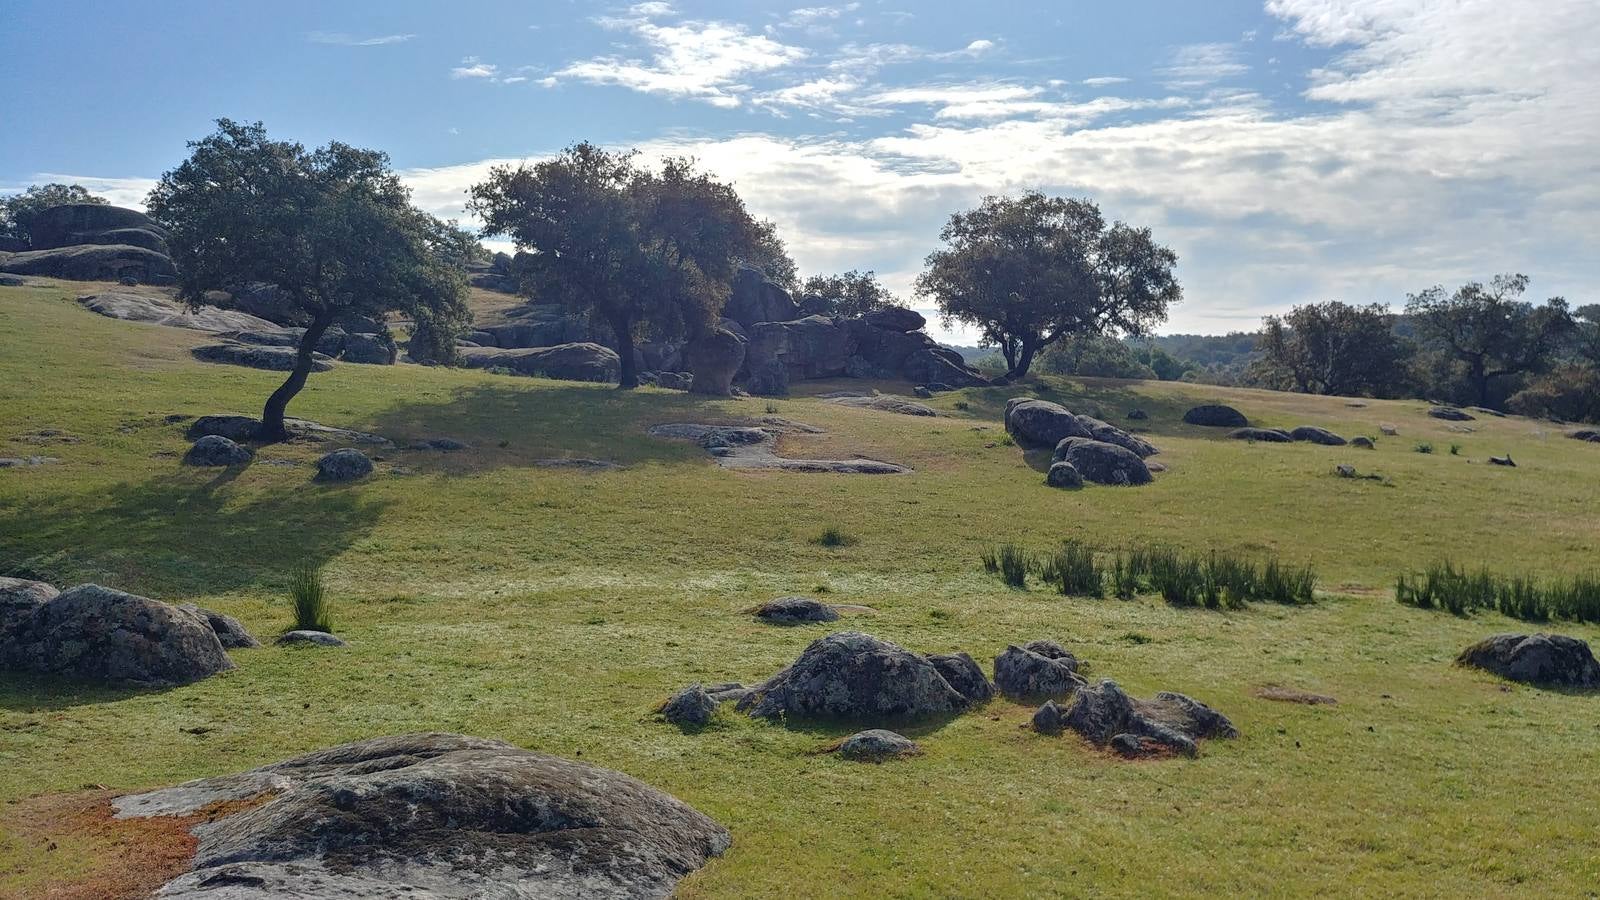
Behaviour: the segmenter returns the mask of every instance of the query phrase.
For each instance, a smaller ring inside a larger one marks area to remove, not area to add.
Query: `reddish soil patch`
[[[20,843],[38,848],[42,853],[70,852],[92,861],[88,873],[32,884],[25,892],[13,893],[0,889],[2,900],[116,900],[147,897],[164,883],[188,871],[198,843],[190,831],[194,826],[255,806],[271,797],[268,793],[249,800],[217,803],[189,816],[115,819],[110,801],[122,792],[94,790],[66,794],[44,795],[21,801],[0,813],[0,825],[16,837]]]
[[[1274,685],[1267,685],[1256,689],[1253,694],[1262,699],[1283,702],[1298,703],[1308,705],[1334,705],[1338,702],[1336,698],[1329,696],[1316,694],[1298,689]]]

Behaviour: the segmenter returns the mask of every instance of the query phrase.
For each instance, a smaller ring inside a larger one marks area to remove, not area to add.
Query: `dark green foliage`
[[[822,314],[856,317],[890,306],[905,305],[883,286],[873,271],[860,272],[852,270],[838,275],[809,277],[804,281],[801,292],[808,307],[820,305]]]
[[[1135,548],[1119,555],[1112,565],[1116,595],[1132,597],[1144,585],[1161,594],[1168,603],[1177,606],[1204,606],[1208,608],[1239,608],[1250,602],[1272,602],[1286,604],[1305,604],[1313,601],[1316,578],[1312,567],[1288,567],[1275,558],[1260,566],[1242,555],[1218,551],[1205,555],[1181,553],[1171,548],[1147,546]]]
[[[330,604],[321,570],[314,566],[306,565],[297,568],[291,575],[290,584],[292,607],[294,618],[293,630],[306,630],[332,633]]]
[[[1449,449],[1450,456],[1459,456],[1461,453],[1462,445],[1458,443],[1451,443]]]
[[[818,535],[811,540],[812,543],[825,547],[835,548],[851,546],[857,543],[857,538],[846,533],[836,526],[831,526],[826,528]]]
[[[1469,572],[1447,560],[1432,564],[1419,574],[1398,576],[1395,597],[1400,603],[1422,609],[1439,609],[1462,617],[1483,610],[1495,610],[1508,617],[1531,622],[1543,622],[1555,619],[1591,623],[1600,621],[1600,577],[1585,575],[1541,583],[1527,576],[1503,576],[1484,570]]]
[[[1031,567],[1029,555],[1013,544],[1005,544],[992,551],[985,551],[979,558],[985,573],[998,574],[1007,585],[1014,588],[1024,588],[1026,584],[1026,575]]]
[[[1096,560],[1093,549],[1080,541],[1073,539],[1064,542],[1060,549],[1040,559],[1037,568],[1041,579],[1056,586],[1061,594],[1071,596],[1101,597],[1104,593],[1104,575]]]
[[[1488,285],[1470,282],[1449,295],[1441,285],[1409,296],[1406,308],[1422,344],[1452,361],[1466,382],[1473,404],[1487,407],[1492,402],[1491,389],[1496,380],[1546,368],[1554,351],[1576,327],[1564,298],[1552,298],[1539,307],[1520,299],[1530,283],[1527,275],[1496,275]]]
[[[1434,447],[1431,442],[1423,441],[1417,443],[1414,448],[1415,452],[1423,454],[1432,454],[1434,451]]]
[[[1313,602],[1316,579],[1314,570],[1309,566],[1299,568],[1283,565],[1275,558],[1267,562],[1251,599],[1284,604],[1308,604]]]
[[[1259,347],[1263,355],[1252,373],[1252,381],[1263,386],[1276,386],[1303,393],[1385,397],[1401,396],[1408,386],[1407,362],[1415,348],[1394,332],[1395,317],[1385,305],[1354,306],[1336,301],[1298,306],[1284,316],[1266,316]]]

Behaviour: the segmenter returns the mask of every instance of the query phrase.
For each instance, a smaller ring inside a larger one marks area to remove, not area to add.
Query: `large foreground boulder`
[[[185,455],[182,462],[186,465],[204,467],[226,467],[247,464],[254,456],[253,451],[240,445],[231,439],[220,435],[209,435],[199,438]]]
[[[1183,421],[1188,424],[1209,427],[1244,428],[1249,426],[1249,421],[1241,412],[1229,406],[1218,404],[1206,404],[1191,408],[1184,414]]]
[[[271,793],[271,800],[220,816],[197,828],[193,871],[166,884],[161,897],[248,900],[285,897],[532,898],[632,898],[669,896],[676,882],[728,848],[731,836],[716,822],[667,794],[619,772],[517,748],[500,741],[437,733],[377,738],[323,750],[247,772],[196,781],[163,790],[119,798],[112,803],[119,818],[190,815],[221,801],[246,801]]]
[[[1109,746],[1126,756],[1154,755],[1172,752],[1195,756],[1197,738],[1237,737],[1238,731],[1225,716],[1182,694],[1162,692],[1149,701],[1129,697],[1114,681],[1102,680],[1098,684],[1078,689],[1062,723],[1098,746]]]
[[[205,618],[165,603],[88,583],[64,592],[37,607],[23,620],[17,622],[8,639],[0,646],[0,663],[9,668],[105,684],[160,686],[187,684],[234,667],[216,634]]]
[[[39,607],[59,595],[59,591],[48,583],[33,580],[7,577],[0,577],[0,663],[4,658],[4,649],[10,642],[15,631],[30,618]]]
[[[1085,480],[1106,485],[1141,485],[1150,483],[1153,479],[1150,468],[1138,454],[1122,446],[1085,438],[1065,438],[1057,446],[1051,463],[1070,462]]]
[[[360,450],[355,448],[341,448],[319,458],[316,463],[317,470],[314,480],[326,483],[337,483],[358,480],[372,474],[374,466],[370,458]]]
[[[1511,680],[1538,685],[1580,688],[1600,688],[1600,667],[1586,642],[1568,636],[1542,633],[1528,634],[1495,634],[1465,649],[1458,658],[1458,663],[1484,669]]]
[[[970,701],[950,685],[931,662],[896,645],[859,632],[841,632],[813,641],[795,662],[753,689],[738,705],[755,717],[867,721],[905,720],[957,712],[967,707]]]
[[[754,267],[742,266],[736,274],[731,287],[731,291],[722,312],[722,316],[737,322],[747,330],[759,323],[793,321],[799,314],[799,309],[786,290],[775,283],[768,280],[762,271]]]
[[[503,368],[518,374],[565,380],[593,382],[613,382],[620,377],[620,358],[615,351],[595,343],[581,342],[553,346],[502,350],[487,348],[465,348],[460,352],[464,366],[478,369]]]

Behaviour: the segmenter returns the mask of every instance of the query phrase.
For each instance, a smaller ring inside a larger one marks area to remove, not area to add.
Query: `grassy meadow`
[[[342,650],[233,650],[238,670],[183,688],[151,692],[84,688],[0,673],[0,896],[32,896],[94,868],[92,841],[62,833],[54,848],[6,820],[22,798],[98,785],[128,791],[244,769],[343,741],[418,729],[467,732],[616,768],[671,792],[731,829],[733,849],[680,884],[681,896],[1354,894],[1591,896],[1600,880],[1600,696],[1526,688],[1451,664],[1463,646],[1494,631],[1550,629],[1600,642],[1596,625],[1525,625],[1488,612],[1468,619],[1396,604],[1394,578],[1440,559],[1545,577],[1600,568],[1600,449],[1530,419],[1481,417],[1460,434],[1415,402],[1365,401],[1167,383],[1062,380],[938,395],[932,420],[837,406],[808,397],[723,399],[411,366],[340,365],[314,377],[289,414],[407,440],[450,436],[473,446],[461,453],[384,450],[374,478],[347,486],[312,484],[312,460],[337,445],[268,446],[242,471],[183,468],[185,416],[257,412],[281,374],[195,362],[186,351],[208,335],[102,319],[72,301],[93,287],[66,282],[0,290],[0,456],[55,455],[61,464],[0,471],[0,569],[69,585],[88,581],[233,614],[267,643],[290,622],[288,583],[297,566],[324,565]],[[872,607],[840,623],[924,652],[968,651],[984,665],[1008,644],[1049,636],[1136,694],[1180,690],[1228,714],[1243,736],[1202,743],[1200,758],[1127,763],[1069,736],[1044,738],[1025,729],[1033,708],[1001,700],[951,721],[906,728],[925,755],[875,767],[817,753],[849,728],[772,726],[723,710],[711,728],[689,735],[654,720],[653,706],[689,681],[760,680],[831,628],[762,626],[740,611],[786,593]],[[1220,612],[1008,588],[978,567],[979,554],[1005,542],[1044,552],[1071,537],[1108,549],[1143,542],[1242,552],[1316,567],[1317,603]],[[1027,455],[1002,438],[1004,401],[1032,393],[1119,424],[1136,405],[1167,469],[1151,486],[1056,491],[1042,484],[1049,453]],[[757,420],[772,403],[779,415],[827,430],[784,438],[788,456],[877,458],[912,466],[913,475],[876,477],[723,471],[698,447],[647,437],[651,423]],[[1180,421],[1190,404],[1230,402],[1263,427],[1314,425],[1378,438],[1376,450],[1235,442]],[[1268,684],[1336,696],[1337,706],[1304,706],[1255,697]],[[596,473],[535,464],[562,456],[610,459],[624,468]],[[812,540],[832,526],[856,540],[836,548]],[[1340,462],[1384,480],[1337,478]],[[803,382],[811,395],[861,382]],[[1510,452],[1517,469],[1486,464]]]

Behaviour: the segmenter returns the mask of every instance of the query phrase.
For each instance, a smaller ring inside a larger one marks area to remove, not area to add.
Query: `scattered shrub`
[[[997,443],[1002,446],[1015,446],[1015,440],[1011,434],[1007,433],[1002,435],[997,439]]]
[[[332,633],[331,610],[321,570],[315,566],[303,565],[294,570],[290,578],[290,588],[294,621],[292,630],[306,630]]]
[[[857,538],[846,533],[836,526],[826,527],[820,534],[811,539],[811,543],[825,547],[834,548],[851,546],[857,543]]]
[[[953,405],[954,409],[961,411],[966,411],[970,410],[970,402],[962,400],[964,401],[956,401]]]
[[[1415,452],[1423,454],[1431,454],[1434,452],[1434,448],[1431,442],[1423,441],[1416,444],[1414,448]]]
[[[986,551],[979,558],[984,570],[991,574],[998,574],[1007,585],[1014,588],[1025,588],[1026,576],[1030,567],[1028,555],[1015,545],[1006,544],[993,551]]]
[[[779,405],[770,401],[765,404],[765,412],[768,414],[777,414],[779,411]]]
[[[1458,443],[1451,443],[1449,449],[1450,456],[1459,456],[1461,453],[1462,445]]]

